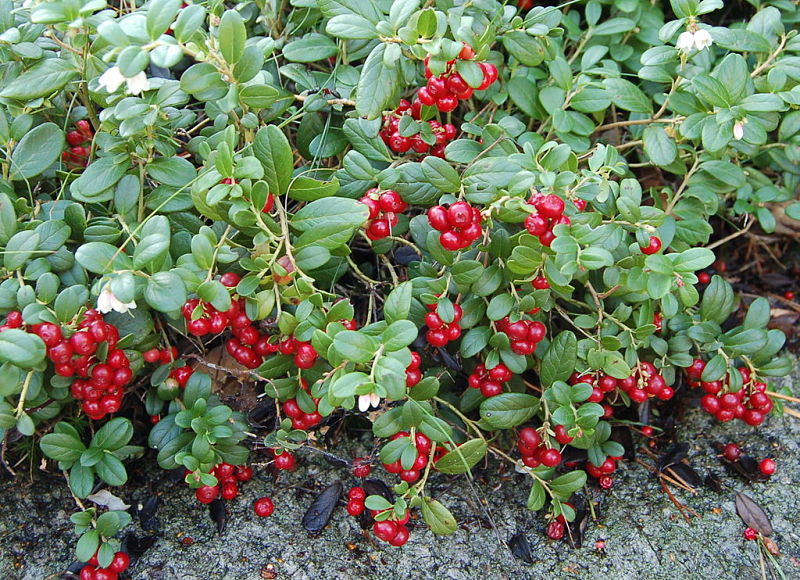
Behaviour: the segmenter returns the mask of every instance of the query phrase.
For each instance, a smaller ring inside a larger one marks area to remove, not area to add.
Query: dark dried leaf
[[[636,455],[635,451],[635,447],[632,436],[631,429],[626,426],[617,426],[612,429],[610,440],[614,441],[622,445],[625,451],[624,456],[625,460],[633,461]]]
[[[421,260],[421,256],[412,248],[408,246],[401,246],[393,252],[394,259],[395,263],[402,266],[406,266],[413,262]]]
[[[698,473],[690,466],[684,463],[680,462],[672,465],[664,470],[668,475],[692,488],[698,488],[702,483],[702,479]]]
[[[161,500],[158,496],[150,496],[145,502],[137,505],[136,509],[142,529],[149,531],[157,531],[160,527],[160,522],[155,516]]]
[[[659,460],[657,465],[660,472],[685,458],[689,449],[688,443],[682,442],[673,445]]]
[[[706,475],[704,482],[709,488],[718,493],[723,492],[723,484],[721,480],[715,472],[711,471]]]
[[[459,359],[450,354],[446,349],[441,348],[437,349],[437,350],[440,357],[446,367],[453,370],[457,371],[461,371],[463,367]]]
[[[62,572],[61,579],[77,579],[79,576],[80,570],[85,566],[84,562],[77,561],[73,561],[63,573]]]
[[[524,533],[520,531],[513,535],[508,542],[508,546],[513,556],[525,562],[530,564],[534,563],[534,559],[532,555],[530,543]]]
[[[303,527],[308,531],[313,532],[319,532],[328,524],[334,509],[338,503],[343,491],[343,487],[341,481],[337,481],[321,492],[303,516],[302,523]]]
[[[121,544],[121,551],[129,553],[132,564],[147,551],[155,542],[158,536],[152,535],[147,535],[140,538],[130,531],[124,538]]]
[[[394,503],[394,494],[385,482],[375,479],[367,479],[361,484],[368,496],[369,495],[378,495],[383,497],[391,503]],[[359,517],[359,524],[362,529],[367,529],[375,522],[369,510],[365,510]]]
[[[757,461],[753,457],[744,455],[739,458],[736,462],[725,462],[733,472],[741,476],[749,482],[760,481],[767,478],[760,472]]]
[[[221,499],[214,499],[209,505],[209,513],[212,519],[215,523],[217,527],[217,532],[221,535],[224,531],[228,519],[226,508],[225,501]]]
[[[735,502],[737,513],[745,525],[752,528],[764,536],[772,536],[773,529],[769,518],[764,509],[748,496],[740,492],[737,492]]]
[[[375,479],[367,479],[363,482],[362,486],[368,495],[379,495],[383,497],[388,501],[392,503],[394,502],[394,495],[392,491],[385,482]]]
[[[271,399],[260,403],[248,411],[247,418],[249,424],[254,427],[263,428],[272,426],[274,422],[276,414],[275,403]]]
[[[571,501],[576,513],[575,519],[567,525],[567,539],[572,548],[580,548],[582,545],[586,528],[588,524],[589,516],[585,501],[582,495],[574,495]]]

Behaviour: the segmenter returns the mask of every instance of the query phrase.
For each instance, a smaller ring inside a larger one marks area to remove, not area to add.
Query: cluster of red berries
[[[532,354],[536,349],[538,345],[546,336],[546,326],[540,321],[520,320],[512,323],[507,316],[496,322],[497,329],[507,335],[510,340],[510,347],[513,352],[519,355],[528,356]]]
[[[707,363],[701,359],[694,359],[693,363],[686,370],[689,385],[695,388],[700,387],[706,393],[701,399],[702,408],[721,422],[727,422],[736,419],[740,419],[749,425],[754,426],[760,425],[773,408],[773,400],[766,394],[767,387],[766,383],[757,380],[747,368],[737,368],[743,379],[743,388],[734,392],[727,390],[727,383],[720,380],[712,381],[702,381],[701,377]]]
[[[723,455],[728,461],[735,462],[739,460],[742,454],[741,448],[737,445],[733,443],[727,443],[723,449]],[[768,458],[764,458],[759,463],[759,470],[763,475],[770,476],[776,472],[777,465],[774,459]]]
[[[47,357],[54,365],[55,374],[64,377],[75,377],[70,387],[71,396],[82,403],[82,408],[90,419],[97,420],[120,409],[125,386],[134,378],[128,357],[121,349],[115,348],[120,336],[117,327],[106,322],[98,311],[91,309],[86,311],[75,332],[52,323],[31,324],[26,331],[39,337],[47,348]],[[25,326],[20,311],[12,311],[7,314],[5,323],[0,327],[0,331]],[[104,360],[100,360],[95,354],[102,343],[106,344]],[[65,331],[72,334],[65,337]]]
[[[400,547],[407,543],[410,534],[406,526],[409,516],[408,511],[402,520],[390,520],[376,521],[373,525],[373,532],[377,538],[388,543],[393,546]]]
[[[481,363],[476,366],[468,378],[468,384],[471,388],[480,389],[481,394],[485,397],[492,397],[503,393],[503,383],[507,382],[512,378],[513,374],[503,363],[499,363],[491,369],[486,369],[485,365]]]
[[[618,380],[601,372],[597,373],[590,373],[580,374],[574,371],[568,381],[571,386],[580,383],[585,383],[592,386],[592,393],[587,400],[588,402],[599,403],[603,400],[606,394],[614,392],[619,384]],[[627,385],[632,382],[632,377],[624,379]]]
[[[120,551],[115,553],[111,562],[107,568],[100,567],[96,553],[92,557],[87,564],[80,570],[79,577],[80,580],[117,580],[118,575],[126,571],[130,564],[130,556],[125,552]]]
[[[530,468],[534,468],[543,465],[547,467],[555,467],[561,463],[562,457],[561,452],[557,449],[545,445],[538,431],[531,427],[525,427],[519,431],[517,445],[522,457],[523,464]],[[566,430],[561,426],[563,433],[559,430],[556,434],[557,437],[566,435]]]
[[[392,228],[396,227],[399,220],[398,215],[407,209],[408,205],[396,191],[388,190],[382,192],[377,188],[371,188],[359,201],[367,206],[369,210],[369,220],[366,230],[367,237],[372,240],[379,240],[388,237],[391,233]]]
[[[417,93],[417,98],[424,106],[435,106],[440,112],[447,113],[452,111],[457,107],[460,100],[466,100],[472,97],[474,90],[485,90],[496,81],[499,75],[495,65],[485,62],[477,62],[483,74],[483,79],[481,83],[476,89],[472,88],[456,70],[456,60],[448,61],[446,70],[442,75],[438,76],[433,75],[428,66],[430,58],[429,56],[424,59],[425,67],[425,76],[427,80],[426,86],[419,89]],[[465,44],[458,56],[459,60],[472,60],[476,56],[471,46]]]
[[[427,466],[432,446],[432,442],[428,437],[418,431],[414,438],[414,442],[417,452],[417,457],[409,470],[404,469],[399,458],[391,464],[383,464],[384,469],[390,473],[399,475],[400,479],[410,484],[412,484],[419,480],[420,472]],[[410,437],[409,432],[401,431],[391,437],[392,441],[402,437]],[[442,447],[440,452],[438,446],[436,452],[434,459],[435,462],[445,451]]]
[[[196,298],[186,302],[181,312],[187,321],[187,330],[190,334],[200,337],[209,334],[219,334],[229,327],[233,335],[226,343],[226,350],[238,362],[247,368],[254,369],[261,365],[265,356],[278,352],[285,355],[294,355],[294,364],[301,369],[310,369],[316,362],[318,354],[310,343],[298,341],[291,336],[279,342],[273,342],[270,335],[260,333],[253,325],[245,310],[245,300],[241,297],[232,301],[230,309],[221,313],[211,305]],[[241,277],[231,271],[222,275],[219,280],[227,288],[236,288]],[[198,309],[202,309],[200,316],[195,315]]]
[[[232,500],[238,495],[239,491],[238,484],[251,480],[253,476],[253,469],[247,466],[235,466],[223,462],[215,466],[209,473],[218,479],[218,484],[214,486],[205,485],[198,487],[195,491],[195,497],[200,503],[207,504],[220,497],[226,500]],[[185,475],[192,473],[186,470]]]
[[[532,235],[538,237],[542,244],[549,247],[556,237],[552,229],[557,225],[570,225],[570,219],[564,214],[565,208],[565,201],[555,194],[544,195],[537,193],[532,196],[528,203],[534,206],[536,212],[527,216],[524,223],[526,230]],[[574,202],[579,210],[585,208],[586,202],[579,199]]]
[[[91,124],[85,120],[80,120],[75,123],[75,129],[68,132],[66,138],[69,148],[63,151],[61,157],[63,162],[70,165],[82,167],[86,167],[89,160],[90,149],[85,146],[87,142],[92,141],[94,134]]]
[[[443,248],[448,251],[455,251],[465,249],[483,235],[481,224],[482,217],[479,209],[464,201],[458,201],[446,207],[437,205],[430,208],[427,213],[429,224],[440,233],[439,240]]]
[[[609,477],[615,472],[618,458],[607,457],[600,466],[596,466],[588,460],[585,465],[585,470],[587,474],[597,479],[600,487],[605,490],[610,489],[613,485],[613,478]]]
[[[365,490],[359,486],[351,488],[348,492],[348,501],[346,505],[346,510],[350,516],[356,517],[362,514],[365,509],[365,502],[367,495]]]
[[[443,158],[446,145],[456,137],[457,131],[456,127],[450,123],[442,124],[435,120],[427,121],[434,139],[433,145],[426,142],[420,133],[409,137],[402,135],[400,131],[400,123],[403,116],[410,115],[416,122],[421,120],[422,104],[417,97],[412,104],[406,100],[401,100],[394,112],[384,117],[384,124],[379,136],[394,153],[404,154],[410,151],[419,154],[429,153],[434,156]]]
[[[422,372],[420,368],[422,361],[421,356],[415,351],[411,351],[411,362],[406,369],[406,385],[408,388],[412,388],[420,382],[422,377]],[[428,313],[430,314],[436,314],[435,313]]]
[[[459,323],[463,316],[463,311],[459,304],[453,304],[454,313],[452,322],[448,323],[443,321],[437,311],[437,303],[426,305],[430,311],[425,316],[425,324],[428,329],[426,336],[426,340],[431,346],[438,347],[442,347],[450,342],[458,339],[461,335],[461,328]]]
[[[637,403],[642,403],[650,397],[656,397],[662,400],[670,400],[674,395],[674,390],[668,386],[665,379],[658,372],[654,365],[647,361],[641,361],[631,376],[624,379],[617,380],[617,386],[628,395],[631,400]]]
[[[289,398],[282,405],[283,413],[292,420],[292,428],[304,430],[312,428],[320,423],[323,418],[316,408],[320,400],[319,398],[311,398],[315,405],[315,410],[310,413],[306,413],[300,406],[295,398]],[[305,392],[311,394],[306,379],[300,378],[299,385]]]

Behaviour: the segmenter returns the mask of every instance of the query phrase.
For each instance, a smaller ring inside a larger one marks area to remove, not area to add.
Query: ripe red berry
[[[118,574],[124,572],[128,568],[130,563],[130,559],[129,555],[125,552],[120,551],[115,553],[111,563],[108,567],[110,570]]]
[[[655,236],[651,236],[648,245],[644,247],[640,247],[643,254],[647,255],[651,255],[657,253],[661,249],[662,243],[659,237]]]
[[[66,136],[66,140],[70,146],[76,146],[80,145],[86,141],[86,137],[77,131],[69,131]]]
[[[607,475],[603,475],[598,479],[598,483],[601,489],[606,490],[610,489],[613,485],[613,478]]]
[[[295,464],[295,456],[289,452],[285,451],[279,455],[275,455],[274,463],[275,467],[280,470],[289,470],[293,468]]]
[[[711,275],[707,272],[701,272],[697,274],[698,282],[701,284],[708,284],[711,280]]]
[[[355,500],[363,502],[366,498],[367,494],[363,487],[357,486],[353,486],[348,492],[348,500]]]
[[[726,459],[730,461],[736,461],[740,458],[741,454],[741,450],[737,444],[729,443],[724,446],[723,454]]]
[[[565,203],[560,197],[554,194],[548,194],[536,204],[537,209],[542,216],[553,219],[559,218],[563,214],[565,207]]]
[[[774,474],[776,470],[776,462],[770,458],[766,458],[761,460],[759,464],[759,469],[762,474],[770,476]]]
[[[251,480],[253,477],[253,471],[251,467],[247,466],[236,466],[235,468],[234,475],[237,480],[241,482],[245,482]]]
[[[229,288],[233,288],[237,286],[241,279],[239,275],[233,272],[227,272],[222,274],[219,281],[222,285]]]
[[[756,540],[758,536],[758,532],[754,529],[751,527],[747,527],[744,531],[743,536],[746,540],[751,541]]]
[[[361,478],[365,478],[369,476],[371,472],[371,466],[368,458],[356,458],[353,462],[352,472],[355,477]]]
[[[795,298],[795,293],[792,291],[788,291],[784,292],[783,297],[787,300],[793,301]]]
[[[563,538],[565,531],[565,524],[558,520],[552,520],[548,525],[546,531],[548,538],[554,540],[558,540]]]
[[[459,58],[463,60],[469,60],[475,57],[475,53],[472,47],[465,43],[459,54]]]
[[[195,495],[197,500],[202,503],[207,504],[218,498],[219,494],[219,488],[216,486],[211,486],[205,485],[200,487],[195,490]]]
[[[269,497],[262,497],[255,501],[254,506],[254,510],[256,514],[260,517],[267,517],[271,515],[274,511],[274,505],[272,501]]]
[[[521,429],[518,435],[518,441],[528,449],[534,450],[541,444],[541,438],[538,432],[533,427],[526,427]]]
[[[561,453],[556,449],[547,449],[540,453],[538,457],[542,464],[548,467],[554,467],[558,465],[561,461]]]
[[[348,514],[355,517],[359,515],[364,512],[365,508],[363,501],[352,500],[347,502],[346,506],[346,510]]]
[[[373,526],[373,534],[380,539],[387,542],[391,540],[397,533],[398,526],[394,521],[388,520],[384,520],[382,521],[376,521]]]

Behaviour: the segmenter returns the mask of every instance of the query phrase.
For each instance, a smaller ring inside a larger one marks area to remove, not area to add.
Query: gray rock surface
[[[275,479],[266,469],[256,467],[255,479],[243,486],[241,495],[229,504],[227,530],[220,537],[204,506],[199,506],[182,482],[174,483],[156,468],[146,474],[143,480],[118,491],[123,500],[135,504],[155,491],[163,500],[157,514],[161,529],[155,543],[130,570],[134,579],[235,580],[274,578],[298,580],[346,578],[415,579],[502,579],[553,578],[674,579],[761,578],[757,543],[743,540],[743,524],[735,513],[734,492],[742,490],[762,506],[770,516],[782,555],[777,560],[786,578],[800,578],[800,420],[791,417],[771,418],[766,428],[751,428],[739,423],[723,425],[713,424],[704,413],[691,409],[679,429],[679,436],[691,444],[690,462],[703,477],[711,469],[721,475],[726,488],[720,494],[702,486],[696,494],[673,488],[675,497],[698,515],[688,524],[652,474],[638,462],[620,465],[612,491],[597,493],[597,520],[588,522],[583,548],[571,549],[566,542],[551,542],[543,535],[544,518],[525,509],[528,486],[523,475],[493,466],[471,484],[463,477],[441,477],[430,482],[429,492],[450,508],[460,523],[459,531],[446,538],[434,537],[419,519],[410,521],[411,539],[404,548],[393,548],[368,538],[341,506],[335,511],[329,526],[316,538],[303,530],[299,521],[318,490],[342,477],[346,488],[355,482],[343,468],[334,468],[318,455],[302,455],[298,470]],[[68,517],[75,507],[65,485],[58,478],[37,474],[32,485],[24,472],[14,481],[0,481],[0,578],[30,580],[57,577],[73,560],[74,537]],[[758,458],[772,456],[778,460],[778,471],[768,482],[751,484],[726,472],[713,449],[714,441],[741,443],[746,453]],[[530,542],[535,563],[529,565],[513,557],[504,543],[517,531],[523,531]],[[251,510],[254,499],[270,494],[277,508],[270,518],[257,518]],[[596,549],[596,540],[605,540],[605,550]],[[135,519],[134,533],[144,534]],[[653,463],[644,455],[639,455],[644,463]]]

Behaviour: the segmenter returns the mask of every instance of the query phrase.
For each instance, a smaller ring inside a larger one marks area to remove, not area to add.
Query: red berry
[[[548,525],[546,531],[548,538],[555,540],[558,540],[563,538],[565,531],[565,524],[558,520],[552,520]]]
[[[610,489],[613,485],[613,478],[607,475],[603,475],[598,479],[598,483],[601,489],[606,490]]]
[[[366,492],[363,487],[357,486],[353,486],[348,492],[348,500],[355,500],[363,502],[367,496]]]
[[[84,135],[87,139],[92,137],[94,132],[92,127],[89,121],[83,119],[75,122],[75,126],[78,132]]]
[[[223,499],[227,500],[231,500],[235,498],[238,494],[238,488],[237,484],[233,481],[224,483],[221,487],[221,495]]]
[[[427,215],[429,223],[433,228],[439,231],[445,231],[449,229],[450,225],[448,221],[448,210],[441,206],[433,206],[428,210]]]
[[[275,199],[273,194],[269,193],[261,210],[261,213],[267,214],[271,212],[274,206]]]
[[[195,490],[195,495],[198,501],[202,503],[206,504],[210,503],[218,497],[219,493],[219,489],[217,486],[213,486],[203,485]]]
[[[496,366],[489,370],[489,377],[496,381],[501,382],[507,382],[512,378],[513,374],[503,363],[496,364]]]
[[[769,458],[764,458],[759,464],[759,469],[762,474],[770,476],[775,473],[776,469],[776,463],[773,459]]]
[[[241,482],[245,482],[251,480],[253,476],[253,471],[251,467],[247,466],[236,466],[234,474],[236,479]]]
[[[472,47],[465,43],[459,54],[459,58],[463,60],[469,60],[475,57],[475,53]]]
[[[95,570],[94,576],[94,580],[118,580],[118,574],[106,568],[99,568]]]
[[[554,194],[548,194],[536,204],[537,209],[542,216],[553,219],[558,218],[563,214],[565,207],[564,201],[558,196]]]
[[[645,247],[640,247],[643,254],[647,255],[651,255],[656,253],[662,248],[662,243],[659,237],[655,236],[651,236],[648,245]]]
[[[533,427],[526,427],[521,429],[518,435],[518,442],[528,449],[534,450],[541,444],[541,438],[538,432]]]
[[[387,542],[391,540],[397,533],[397,529],[398,527],[396,523],[390,520],[385,520],[381,521],[376,521],[373,526],[373,534],[380,539]]]
[[[490,86],[498,77],[498,73],[497,69],[492,63],[481,62],[477,64],[482,70],[484,78],[481,84],[476,90],[484,90]]]
[[[417,96],[421,104],[427,106],[432,106],[436,103],[436,99],[431,93],[428,87],[421,87],[418,91]]]
[[[554,430],[555,438],[559,444],[567,444],[573,441],[573,437],[569,436],[566,427],[562,425],[556,425],[553,430]]]
[[[724,446],[723,454],[726,459],[730,461],[736,461],[740,458],[741,454],[741,450],[737,444],[729,443]]]
[[[389,540],[390,545],[398,547],[404,545],[408,540],[410,536],[408,529],[402,525],[398,527],[396,534]]]
[[[539,459],[544,466],[550,467],[554,467],[558,465],[561,461],[561,453],[556,449],[547,449],[539,454]]]
[[[449,341],[449,337],[444,331],[439,329],[440,330],[430,330],[426,333],[426,337],[427,341],[431,346],[438,347],[442,347],[446,345]]]
[[[274,505],[272,501],[269,497],[262,497],[257,500],[254,504],[254,510],[256,514],[260,517],[267,517],[271,515],[274,511]]]
[[[291,453],[285,451],[279,455],[275,455],[274,463],[275,467],[280,470],[289,470],[293,468],[295,464],[295,456]]]
[[[783,297],[787,300],[793,301],[795,298],[795,293],[792,291],[788,291],[784,292]]]
[[[701,272],[697,274],[698,282],[701,284],[708,284],[711,280],[711,275],[707,272]]]
[[[352,473],[356,477],[361,478],[365,478],[369,476],[371,472],[371,466],[369,462],[368,458],[356,458],[353,463]]]
[[[86,141],[86,137],[77,131],[69,131],[66,136],[66,140],[70,146],[76,146],[80,145]]]
[[[233,272],[226,272],[220,277],[219,282],[224,286],[229,288],[233,288],[237,286],[241,279],[239,275]]]
[[[751,527],[747,527],[744,531],[743,536],[746,540],[751,541],[756,540],[758,536],[758,532],[754,529]]]
[[[447,211],[447,219],[450,226],[455,227],[465,227],[473,221],[472,207],[466,202],[462,201],[459,201],[451,204]]]
[[[365,508],[363,501],[356,501],[352,500],[347,502],[346,506],[346,510],[348,514],[355,517],[359,515],[364,512]]]

